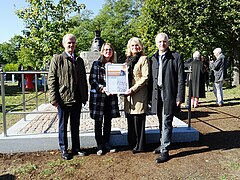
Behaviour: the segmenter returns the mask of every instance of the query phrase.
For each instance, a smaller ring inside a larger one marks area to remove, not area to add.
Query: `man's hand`
[[[181,101],[177,101],[176,104],[176,106],[179,106],[179,108],[182,103]]]

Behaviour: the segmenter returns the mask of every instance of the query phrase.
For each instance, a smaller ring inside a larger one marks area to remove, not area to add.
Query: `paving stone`
[[[38,133],[51,133],[58,132],[58,122],[57,111],[56,113],[52,113],[42,114],[36,115],[24,128],[19,131],[19,134],[23,134],[23,133],[27,134]],[[84,133],[85,132],[93,132],[94,130],[94,120],[90,118],[89,113],[86,106],[85,106],[81,114],[80,123],[80,132]],[[121,117],[112,119],[112,128],[117,128],[125,130],[127,130],[127,121],[125,117],[123,112],[121,112]],[[158,127],[158,121],[156,117],[157,116],[149,115],[151,116],[147,116],[146,123],[146,128],[150,128],[150,129]],[[56,108],[49,104],[44,107],[43,111],[56,111]],[[69,128],[68,126],[68,130],[69,132]]]

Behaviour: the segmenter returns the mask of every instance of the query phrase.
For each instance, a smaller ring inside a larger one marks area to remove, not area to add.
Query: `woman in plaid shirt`
[[[100,53],[100,57],[98,60],[94,61],[91,68],[89,81],[91,86],[90,95],[90,114],[91,118],[95,120],[95,137],[97,144],[98,152],[97,150],[97,155],[101,155],[106,152],[114,152],[117,150],[110,148],[109,144],[111,129],[111,122],[112,118],[118,117],[120,116],[119,111],[118,102],[118,98],[116,94],[110,94],[106,91],[105,70],[105,63],[114,63],[114,50],[113,46],[109,43],[105,43],[102,47]]]

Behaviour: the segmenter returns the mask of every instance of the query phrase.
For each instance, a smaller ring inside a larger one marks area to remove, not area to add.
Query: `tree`
[[[133,23],[135,18],[139,15],[139,9],[140,11],[138,4],[139,1],[129,0],[106,0],[106,1],[98,16],[96,16],[93,20],[93,25],[96,31],[97,30],[101,30],[101,34],[104,41],[112,43],[117,53],[118,57],[118,61],[121,62],[125,61],[125,52],[126,46],[128,41],[131,37],[136,36],[136,28]]]
[[[239,1],[235,0],[214,0],[210,1],[206,0],[194,0],[190,1],[184,0],[170,0],[166,1],[162,0],[144,0],[144,5],[142,9],[142,13],[139,19],[140,24],[142,24],[138,32],[143,39],[149,54],[151,54],[156,50],[154,41],[155,37],[158,32],[165,32],[169,35],[172,49],[180,52],[183,56],[185,60],[192,55],[193,51],[197,50],[202,51],[206,51],[210,55],[215,47],[220,47],[223,49],[227,56],[232,57],[238,62],[238,70],[239,68],[239,50],[240,45],[239,40],[239,29],[240,25],[239,16]]]
[[[85,4],[77,4],[77,0],[61,0],[56,5],[54,0],[24,0],[29,3],[28,7],[21,9],[16,12],[19,17],[24,20],[28,33],[23,43],[23,48],[21,48],[21,52],[26,50],[31,52],[32,56],[33,65],[34,67],[38,66],[39,67],[43,65],[50,60],[50,58],[53,54],[58,53],[62,51],[61,46],[61,42],[63,35],[67,33],[74,25],[69,16],[74,12],[80,13],[81,9],[85,8]],[[23,56],[20,55],[19,58],[24,62]],[[27,54],[22,52],[19,54]]]
[[[1,62],[2,64],[13,63],[17,63],[18,60],[17,53],[19,51],[22,41],[22,37],[20,36],[15,36],[8,41],[10,42],[5,42],[1,44],[0,45],[0,49],[1,59],[2,57]]]
[[[72,21],[76,23],[73,24],[76,24],[76,27],[72,28],[71,31],[77,38],[77,45],[76,50],[79,51],[89,51],[91,46],[92,41],[94,37],[94,32],[95,30],[93,24],[93,19],[91,18],[92,12],[88,10],[84,10],[80,13],[82,14],[77,15],[72,18]]]
[[[204,0],[194,0],[190,1],[184,0],[171,0],[167,1],[159,0],[145,0],[142,10],[142,14],[140,18],[143,25],[140,34],[144,39],[150,52],[154,51],[154,39],[157,33],[161,31],[168,33],[171,39],[171,45],[173,49],[176,49],[182,53],[186,57],[190,56],[194,50],[207,51],[211,53],[214,47],[218,46],[224,49],[229,49],[228,44],[230,44],[229,31],[232,32],[231,28],[234,28],[232,19],[236,19],[237,16],[229,12],[234,12],[237,10],[237,6],[233,7],[238,3],[234,0],[214,0],[210,1]],[[227,16],[223,14],[228,14],[228,20],[226,20]],[[230,19],[231,23],[228,23]]]

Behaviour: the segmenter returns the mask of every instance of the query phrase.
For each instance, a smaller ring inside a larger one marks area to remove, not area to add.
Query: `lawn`
[[[6,84],[5,82],[5,103],[6,111],[19,112],[23,111],[23,106],[22,104],[23,100],[22,89],[18,87],[16,83],[7,82]],[[25,101],[27,101],[26,104],[26,111],[31,111],[35,109],[36,109],[36,92],[34,91],[26,91],[25,89]],[[7,114],[6,119],[7,128],[11,127],[11,126],[24,117],[24,115],[22,114]],[[2,97],[0,100],[1,109],[0,110],[0,135],[3,131],[3,122],[2,103]],[[39,89],[38,92],[38,103],[39,105],[43,103],[44,103],[44,95],[41,90],[43,89]]]

